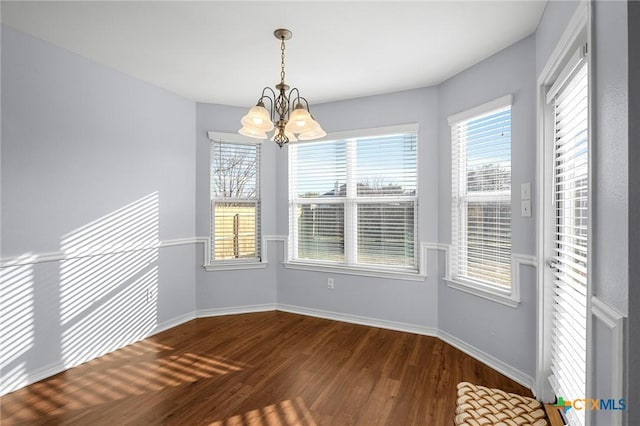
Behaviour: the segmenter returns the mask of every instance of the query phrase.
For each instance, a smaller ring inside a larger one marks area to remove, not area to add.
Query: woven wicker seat
[[[543,426],[547,426],[545,412],[541,404],[535,399],[518,395],[465,382],[457,384],[457,401],[456,416],[454,422],[455,426]]]

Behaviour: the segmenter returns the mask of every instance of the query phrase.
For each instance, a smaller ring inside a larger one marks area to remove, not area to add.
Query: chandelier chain
[[[281,84],[283,84],[284,86],[285,76],[285,42],[284,38],[281,38],[281,74],[280,72],[281,80]]]

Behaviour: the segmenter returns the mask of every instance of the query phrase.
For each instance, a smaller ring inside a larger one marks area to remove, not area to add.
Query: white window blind
[[[551,374],[550,381],[557,396],[569,400],[585,398],[586,389],[587,257],[588,227],[588,84],[588,68],[583,54],[580,63],[571,65],[574,69],[572,75],[552,99],[555,119],[554,166],[555,237],[555,249],[552,267],[554,278],[551,363]],[[580,425],[585,423],[584,410],[570,410],[566,413],[570,418],[570,425]]]
[[[259,182],[260,144],[245,144],[220,141],[213,141],[211,145],[211,174],[210,178],[211,208],[211,227],[213,246],[211,256],[213,261],[254,260],[260,259],[260,205]]]
[[[450,120],[452,131],[452,265],[453,279],[492,286],[508,290],[511,285],[511,96],[490,103],[486,108],[474,109],[473,115],[459,120]]]
[[[390,266],[417,270],[416,254],[417,180],[416,132],[357,137],[331,141],[309,142],[289,145],[290,226],[291,230],[290,259],[338,263],[350,265]]]

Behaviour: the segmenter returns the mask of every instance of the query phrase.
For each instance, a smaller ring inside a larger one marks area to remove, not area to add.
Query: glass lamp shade
[[[294,110],[290,113],[289,119],[286,126],[286,130],[292,133],[304,133],[310,131],[314,126],[315,122],[308,111],[299,103]]]
[[[265,131],[257,130],[253,128],[245,126],[242,127],[242,128],[238,130],[238,133],[253,138],[259,139],[263,140],[268,138]]]
[[[247,114],[241,118],[241,123],[243,127],[253,129],[251,130],[266,132],[273,130],[274,125],[270,118],[269,114],[266,108],[260,104],[251,108]]]
[[[323,137],[326,136],[326,133],[321,127],[317,121],[313,120],[313,122],[315,125],[312,129],[306,132],[298,134],[298,139],[302,141],[318,139]]]

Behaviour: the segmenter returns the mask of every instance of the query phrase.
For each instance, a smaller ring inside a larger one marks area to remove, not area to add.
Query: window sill
[[[357,267],[342,265],[335,265],[290,261],[283,264],[285,268],[289,269],[309,271],[336,273],[381,278],[389,278],[401,280],[418,281],[424,281],[427,276],[416,271],[410,270],[401,270],[385,269],[362,267]]]
[[[253,262],[245,262],[213,263],[203,265],[204,269],[209,272],[216,271],[238,270],[257,269],[266,268],[268,264],[265,262],[260,262],[257,261]]]
[[[480,297],[498,303],[514,308],[518,307],[520,303],[519,297],[514,296],[513,291],[509,291],[496,288],[481,283],[477,283],[456,279],[447,278],[443,279],[447,282],[448,287]]]

